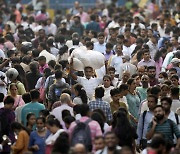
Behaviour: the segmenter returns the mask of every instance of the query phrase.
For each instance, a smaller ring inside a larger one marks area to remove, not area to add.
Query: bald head
[[[73,149],[74,153],[75,154],[86,154],[86,149],[84,145],[82,144],[76,144]]]
[[[60,96],[60,100],[62,104],[66,104],[70,103],[71,99],[70,95],[66,93],[64,93]]]

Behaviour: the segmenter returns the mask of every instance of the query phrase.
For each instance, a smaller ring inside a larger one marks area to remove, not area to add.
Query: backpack
[[[8,121],[7,116],[8,113],[4,111],[4,112],[0,114],[0,142],[1,144],[3,135],[7,135],[8,137],[9,133],[9,129],[10,130]]]
[[[92,150],[92,148],[91,133],[90,128],[88,124],[89,124],[90,121],[91,123],[91,119],[86,120],[88,121],[82,122],[81,123],[78,119],[76,122],[77,125],[75,127],[72,133],[71,145],[73,146],[78,143],[80,143],[84,144],[87,150],[90,151]]]

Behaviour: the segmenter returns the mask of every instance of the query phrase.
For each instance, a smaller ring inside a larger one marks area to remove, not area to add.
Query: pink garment
[[[14,108],[15,110],[17,107],[25,105],[25,104],[24,100],[23,100],[21,95],[17,95],[15,99],[14,97],[15,100],[13,109]],[[5,99],[7,96],[3,99],[5,100]]]
[[[15,47],[13,43],[9,41],[7,41],[3,44],[5,45],[3,46],[9,50],[11,50]]]
[[[53,146],[54,145],[46,145],[46,147],[45,154],[51,154]]]
[[[91,135],[92,145],[93,145],[94,140],[96,136],[102,136],[102,132],[100,126],[96,121],[92,120],[93,121],[89,122],[89,126],[91,131]],[[72,137],[72,133],[76,125],[76,122],[72,122],[74,123],[71,123],[70,128],[69,126],[68,132],[70,136],[70,139]],[[81,117],[80,121],[82,122],[86,122],[84,121],[88,120],[89,117],[85,116],[83,117]]]
[[[45,69],[49,67],[48,64],[43,65],[45,66],[39,66],[39,71],[42,75],[43,74]]]
[[[159,76],[159,74],[161,71],[162,66],[163,62],[163,58],[161,57],[160,56],[159,61],[155,62],[156,68],[156,78],[160,77]]]
[[[81,23],[84,23],[89,22],[89,15],[85,12],[81,13],[83,14],[78,13],[77,16],[79,16],[81,20]]]

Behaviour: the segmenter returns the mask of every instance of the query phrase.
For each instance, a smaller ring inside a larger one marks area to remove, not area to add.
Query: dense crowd
[[[127,0],[124,6],[118,6],[115,0],[107,4],[99,0],[94,8],[86,8],[77,1],[74,2],[74,6],[64,14],[61,10],[57,10],[53,18],[49,14],[43,1],[38,0],[26,6],[22,5],[20,0],[14,1],[9,5],[5,0],[0,0],[0,7],[0,154],[85,154],[89,153],[100,154],[133,154],[137,153],[148,154],[180,154],[180,148],[180,74],[180,2],[176,0],[149,0],[145,3],[131,0]]]

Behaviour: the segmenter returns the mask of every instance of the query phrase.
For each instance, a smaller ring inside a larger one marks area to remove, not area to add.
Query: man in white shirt
[[[63,127],[65,126],[64,122],[62,118],[62,114],[63,110],[68,110],[72,116],[74,115],[73,112],[73,108],[69,106],[69,103],[71,103],[71,98],[69,94],[63,93],[60,98],[61,106],[58,107],[52,110],[51,114],[55,116],[59,121]]]
[[[134,23],[131,24],[131,32],[135,33],[137,30],[137,29],[141,28],[139,29],[145,29],[145,28],[144,24],[140,23],[140,19],[137,15],[135,18],[134,16]]]
[[[53,23],[52,22],[51,18],[48,18],[47,21],[47,25],[45,27],[46,35],[53,34],[55,37],[57,30],[57,26]]]
[[[116,71],[115,75],[116,74],[120,73],[119,72],[120,65],[123,64],[122,57],[123,56],[122,49],[122,45],[121,44],[117,44],[116,47],[115,52],[116,50],[116,55],[113,56],[111,62],[110,61],[110,66],[114,67]]]
[[[89,66],[84,68],[84,71],[85,77],[81,77],[74,74],[73,71],[73,60],[71,60],[70,67],[70,73],[71,77],[83,86],[87,94],[87,95],[91,101],[93,99],[93,95],[96,87],[102,83],[102,78],[93,78],[93,68]]]
[[[55,60],[56,62],[56,57],[52,54],[47,51],[46,48],[46,44],[43,42],[41,42],[38,47],[38,49],[40,52],[39,57],[42,56],[46,57],[46,61],[47,63],[51,60]]]
[[[105,40],[105,36],[104,33],[99,33],[98,36],[98,42],[94,43],[94,50],[102,53],[103,55],[106,49],[106,44],[104,40]]]
[[[179,92],[179,88],[177,87],[171,87],[170,93],[172,100],[171,111],[176,112],[177,109],[180,108]]]

